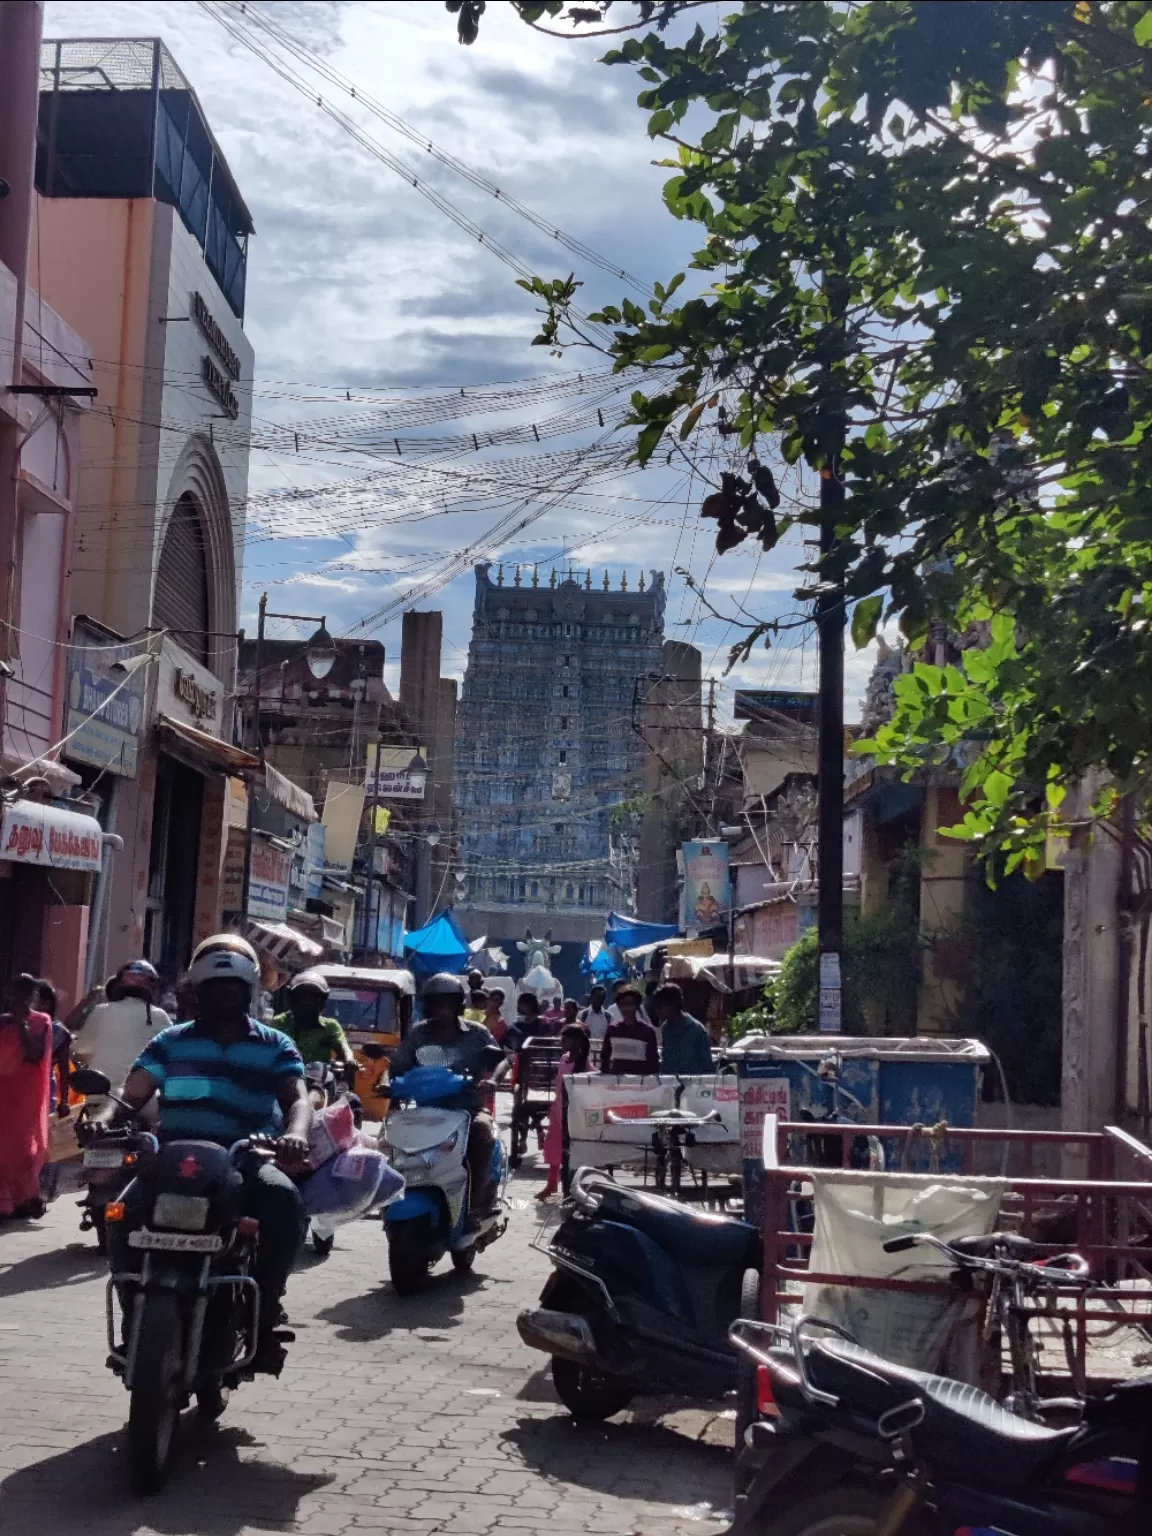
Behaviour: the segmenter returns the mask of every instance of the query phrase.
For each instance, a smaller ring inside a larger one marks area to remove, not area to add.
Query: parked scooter
[[[251,1274],[260,1224],[238,1212],[242,1182],[237,1166],[245,1157],[275,1155],[259,1138],[236,1142],[229,1150],[206,1141],[172,1141],[162,1146],[148,1131],[127,1131],[135,1179],[147,1189],[148,1224],[127,1231],[127,1246],[141,1255],[140,1271],[116,1273],[108,1278],[108,1365],[131,1393],[126,1445],[129,1473],[137,1493],[155,1493],[165,1482],[179,1413],[194,1395],[201,1417],[214,1421],[225,1409],[231,1387],[252,1377],[259,1337],[260,1294]],[[84,1068],[72,1078],[81,1093],[109,1094],[108,1077]],[[129,1215],[123,1202],[109,1205],[106,1220],[125,1221]],[[117,1290],[124,1312],[124,1342],[116,1339]],[[282,1346],[295,1336],[285,1329],[271,1335]]]
[[[489,1184],[495,1193],[489,1208],[473,1218],[470,1179],[466,1154],[472,1114],[462,1103],[471,1097],[472,1080],[447,1068],[437,1047],[431,1046],[419,1050],[420,1065],[376,1091],[392,1099],[394,1108],[382,1129],[381,1142],[392,1168],[406,1180],[404,1196],[385,1207],[383,1218],[388,1240],[390,1274],[394,1288],[401,1296],[414,1293],[426,1284],[432,1267],[447,1253],[457,1273],[470,1272],[477,1254],[501,1236],[507,1227],[504,1196],[508,1160],[499,1136],[495,1138]],[[493,1047],[481,1062],[481,1070],[490,1071],[504,1059],[503,1052]]]
[[[708,1399],[736,1388],[738,1358],[728,1341],[728,1327],[740,1314],[757,1309],[763,1243],[756,1228],[740,1220],[697,1210],[656,1195],[618,1185],[597,1171],[582,1167],[573,1178],[569,1206],[548,1250],[555,1269],[540,1297],[540,1307],[522,1312],[516,1322],[523,1342],[550,1355],[556,1392],[575,1418],[601,1420],[623,1409],[635,1396],[665,1392]]]
[[[821,1319],[803,1317],[790,1328],[741,1319],[732,1326],[732,1341],[754,1362],[759,1415],[748,1431],[737,1465],[738,1494],[732,1533],[755,1532],[757,1536],[1133,1536],[1152,1530],[1152,1376],[1123,1383],[1103,1398],[1086,1400],[1078,1423],[1057,1429],[1014,1414],[975,1387],[892,1363],[856,1345],[842,1329]]]

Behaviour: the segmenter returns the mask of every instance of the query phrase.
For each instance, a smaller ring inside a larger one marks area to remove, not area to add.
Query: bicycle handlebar
[[[886,1253],[901,1253],[922,1245],[931,1247],[942,1253],[962,1269],[1008,1276],[1015,1275],[1030,1279],[1036,1283],[1082,1285],[1091,1282],[1091,1267],[1082,1255],[1075,1253],[1056,1255],[1049,1259],[1032,1259],[1014,1258],[1009,1254],[978,1254],[959,1249],[930,1233],[902,1234],[884,1241],[883,1248]]]

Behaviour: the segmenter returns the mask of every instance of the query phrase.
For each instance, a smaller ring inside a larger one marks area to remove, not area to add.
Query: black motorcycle
[[[245,1158],[275,1155],[259,1138],[241,1141],[227,1149],[214,1143],[183,1139],[161,1145],[151,1133],[129,1128],[110,1135],[134,1162],[132,1199],[110,1203],[104,1212],[107,1224],[130,1223],[125,1240],[140,1266],[112,1273],[108,1282],[108,1365],[131,1393],[126,1445],[131,1482],[139,1493],[156,1492],[166,1479],[179,1414],[194,1396],[200,1417],[214,1421],[225,1409],[232,1386],[253,1377],[260,1328],[260,1293],[252,1275],[260,1223],[240,1213],[243,1181],[239,1167]],[[109,1094],[110,1084],[105,1076],[84,1068],[72,1078],[80,1092]],[[124,1321],[122,1342],[116,1335],[117,1294]],[[272,1335],[282,1347],[294,1337],[286,1329]],[[93,1130],[98,1146],[106,1138]]]
[[[1058,1429],[1015,1415],[974,1386],[900,1366],[859,1347],[836,1325],[806,1316],[789,1328],[741,1319],[732,1328],[732,1339],[755,1367],[759,1416],[747,1432],[737,1461],[738,1494],[732,1532],[770,1536],[1134,1536],[1152,1531],[1152,1377],[1122,1384],[1105,1397],[1085,1401],[1079,1423]]]
[[[736,1388],[740,1360],[728,1341],[728,1327],[740,1314],[757,1310],[763,1242],[756,1228],[742,1221],[694,1209],[665,1198],[619,1185],[592,1170],[580,1169],[574,1177],[567,1211],[547,1251],[555,1268],[540,1297],[540,1307],[521,1312],[516,1323],[523,1342],[550,1355],[556,1392],[575,1418],[601,1420],[625,1408],[635,1396],[665,1392],[709,1400]]]

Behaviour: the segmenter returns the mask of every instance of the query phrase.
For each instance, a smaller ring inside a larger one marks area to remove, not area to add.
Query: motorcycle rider
[[[129,960],[116,972],[106,988],[108,1000],[97,1005],[85,1019],[75,1041],[73,1054],[82,1063],[106,1075],[115,1091],[124,1082],[133,1065],[156,1034],[170,1026],[172,1021],[167,1012],[155,1003],[160,981],[157,971],[146,959]]]
[[[322,1009],[330,994],[328,982],[320,970],[310,969],[295,975],[288,986],[288,1010],[273,1017],[272,1026],[293,1041],[305,1063],[334,1061],[342,1068],[345,1081],[351,1086],[358,1070],[358,1063],[337,1018],[323,1015]]]
[[[257,1021],[249,1013],[261,979],[256,951],[236,934],[218,934],[204,941],[195,951],[188,974],[197,998],[194,1020],[169,1027],[150,1040],[127,1077],[122,1096],[131,1110],[139,1111],[158,1093],[160,1098],[159,1138],[205,1140],[226,1146],[250,1136],[274,1137],[279,1162],[302,1168],[307,1157],[312,1111],[305,1084],[304,1064],[294,1043],[279,1031]],[[254,1368],[278,1374],[284,1350],[271,1333],[278,1323],[280,1301],[298,1246],[302,1225],[302,1199],[294,1182],[272,1162],[252,1156],[242,1165],[244,1213],[258,1219],[260,1226],[254,1276],[261,1292],[260,1339]],[[140,1224],[132,1207],[137,1184],[124,1191],[127,1218],[108,1227],[112,1272],[129,1270],[138,1256],[128,1245],[128,1233]],[[125,1112],[112,1103],[103,1110],[92,1128],[115,1126]]]
[[[436,1045],[443,1052],[444,1064],[453,1072],[474,1077],[481,1075],[481,1063],[484,1051],[499,1047],[487,1027],[464,1019],[465,991],[463,979],[449,973],[439,973],[430,978],[424,989],[425,1021],[413,1027],[392,1056],[389,1075],[393,1080],[420,1065],[419,1048]],[[488,1214],[494,1195],[492,1168],[496,1132],[492,1117],[484,1110],[476,1087],[471,1084],[459,1102],[471,1115],[467,1154],[472,1194],[470,1202],[470,1226]]]

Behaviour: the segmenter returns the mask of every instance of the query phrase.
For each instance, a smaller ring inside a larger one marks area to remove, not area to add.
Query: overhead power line
[[[433,159],[507,207],[542,233],[582,260],[615,277],[647,297],[653,292],[650,284],[630,273],[618,263],[558,227],[555,222],[520,201],[486,175],[439,146],[400,115],[389,109],[294,36],[264,11],[247,11],[245,6],[230,0],[227,6],[232,15],[250,28],[257,28],[330,84],[344,92],[387,126],[424,151]]]

